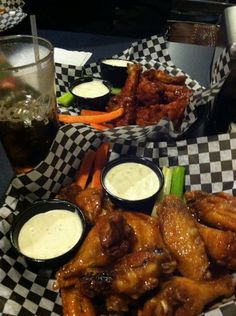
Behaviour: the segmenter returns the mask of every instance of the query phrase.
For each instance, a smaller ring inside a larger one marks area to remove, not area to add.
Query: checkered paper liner
[[[156,125],[143,127],[137,125],[125,127],[120,127],[103,132],[107,137],[116,139],[117,137],[125,139],[133,139],[134,136],[138,138],[146,137],[148,133],[150,139],[161,140],[165,140],[176,139],[182,135],[199,119],[198,114],[198,106],[203,105],[208,105],[213,102],[230,72],[229,65],[230,58],[228,53],[225,49],[213,66],[211,71],[212,75],[210,85],[207,89],[194,80],[180,69],[175,66],[168,51],[168,44],[164,38],[155,35],[134,43],[124,51],[111,57],[135,61],[141,63],[144,70],[152,68],[157,68],[166,72],[172,75],[187,75],[186,84],[189,88],[193,90],[194,94],[188,107],[186,108],[183,120],[179,130],[175,130],[172,122],[167,119],[163,119]],[[82,67],[78,67],[67,65],[56,64],[56,79],[57,95],[59,96],[67,91],[71,82],[83,75],[101,77],[99,62],[86,65]],[[72,115],[76,114],[80,111],[75,106],[68,108],[60,108],[61,113],[68,113]]]
[[[24,5],[24,1],[20,0],[10,0],[6,1],[2,1],[0,4],[0,8],[3,8],[7,10],[4,14],[0,14],[0,32],[2,32],[11,28],[12,28],[21,22],[27,15],[23,10],[22,8]]]
[[[40,316],[55,315],[62,315],[61,303],[59,294],[52,289],[53,281],[53,271],[34,271],[27,267],[22,257],[17,255],[11,245],[9,234],[14,215],[19,212],[19,207],[23,201],[34,201],[38,199],[53,197],[61,186],[70,183],[73,179],[85,152],[90,148],[97,149],[101,142],[110,141],[111,145],[111,151],[110,160],[118,156],[127,154],[141,156],[153,161],[162,167],[180,165],[186,167],[186,190],[192,190],[199,189],[211,192],[223,191],[236,194],[236,155],[236,133],[191,139],[168,143],[164,142],[148,142],[135,140],[113,139],[107,139],[103,134],[89,128],[82,124],[62,126],[52,145],[49,153],[45,160],[29,173],[16,176],[12,181],[7,193],[4,205],[0,210],[0,315],[5,316],[9,315],[22,316],[35,315]],[[206,316],[236,316],[235,302],[234,297],[227,300],[218,302],[202,314]]]

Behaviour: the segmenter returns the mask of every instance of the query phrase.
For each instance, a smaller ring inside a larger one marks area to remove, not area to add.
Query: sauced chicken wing
[[[170,75],[165,72],[158,70],[154,70],[153,74],[156,79],[164,83],[178,85],[184,85],[187,78],[187,76],[183,75],[174,76]]]
[[[199,281],[193,280],[183,277],[175,277],[163,285],[159,293],[145,303],[143,310],[139,312],[138,316],[196,316],[201,313],[205,305],[220,297],[229,297],[234,293],[234,289],[231,276],[226,275],[211,281]]]
[[[172,84],[163,84],[164,91],[163,98],[167,104],[168,103],[175,101],[176,101],[179,99],[183,99],[186,101],[185,108],[187,104],[188,104],[190,96],[192,95],[192,91],[185,86],[186,85],[181,86]]]
[[[65,200],[75,204],[76,202],[76,198],[77,194],[81,191],[81,188],[74,182],[72,182],[72,183],[61,188],[56,196],[56,198],[63,200]]]
[[[171,102],[168,104],[156,104],[138,108],[137,111],[137,118],[136,123],[139,125],[150,125],[157,124],[161,119],[166,118],[167,118],[172,121],[175,128],[176,129],[178,129],[182,121],[184,114],[185,109],[189,101],[189,100],[184,97],[180,98],[175,101]]]
[[[87,221],[90,225],[94,225],[97,220],[98,216],[104,215],[112,211],[113,211],[113,206],[110,201],[103,197],[103,193],[102,189],[98,188],[94,188],[88,187],[83,190],[74,182],[69,185],[62,188],[56,198],[66,200],[79,206],[83,212],[85,216]]]
[[[89,269],[80,279],[79,283],[82,291],[85,295],[92,296],[101,294],[106,295],[110,293],[124,294],[134,299],[138,299],[143,294],[157,287],[162,270],[166,262],[173,264],[172,258],[163,249],[159,248],[154,250],[134,252],[126,255],[111,266],[105,269]]]
[[[88,297],[83,296],[78,288],[70,287],[71,288],[66,288],[61,290],[61,294],[63,310],[63,316],[95,316],[96,312],[92,303]]]
[[[147,77],[141,75],[137,90],[137,99],[140,105],[149,105],[153,104],[162,103],[161,97],[164,93],[164,87],[162,83],[161,82],[151,81],[147,79]]]
[[[154,69],[150,69],[145,71],[142,73],[142,76],[147,78],[150,81],[158,81],[164,83],[178,85],[184,85],[187,78],[187,76],[183,75],[174,76],[167,73],[161,70]]]
[[[66,264],[57,272],[54,287],[57,288],[72,286],[77,282],[77,277],[81,275],[87,268],[109,265],[117,256],[119,257],[128,252],[134,243],[135,237],[132,227],[129,226],[122,216],[120,212],[115,212],[99,217],[96,225],[92,227],[78,252],[74,258],[70,262]],[[108,232],[109,229],[109,235],[116,238],[109,241],[108,237],[104,238],[104,232]]]
[[[109,112],[121,107],[124,108],[124,113],[121,117],[114,121],[115,126],[121,126],[126,125],[135,124],[136,116],[136,92],[139,80],[139,77],[142,70],[142,67],[138,64],[128,64],[128,76],[124,86],[119,94],[111,98],[108,103],[107,110]]]
[[[169,195],[165,197],[162,203],[157,205],[157,212],[160,223],[160,227],[165,244],[177,262],[177,267],[182,275],[195,280],[204,280],[209,279],[211,275],[209,271],[209,262],[203,241],[198,231],[196,223],[184,203],[178,197]]]
[[[97,218],[101,215],[102,211],[102,205],[103,193],[102,189],[98,188],[89,188],[89,187],[77,193],[75,200],[76,205],[80,207],[84,214],[88,223],[92,225],[96,222]]]
[[[157,219],[157,218],[152,217],[140,212],[141,213],[135,212],[128,212],[122,211],[122,215],[130,226],[133,228],[135,236],[136,236],[136,242],[134,243],[132,251],[139,251],[148,249],[161,248],[165,248],[162,237],[160,232],[159,223]]]
[[[209,255],[217,264],[225,266],[231,269],[236,269],[236,232],[226,231],[220,230],[215,228],[211,228],[204,225],[198,224],[198,229],[206,247],[206,249]]]
[[[193,192],[186,192],[185,197],[188,205],[193,211],[198,219],[199,219],[204,223],[214,227],[226,230],[236,231],[236,197],[226,193],[209,194],[199,191]]]

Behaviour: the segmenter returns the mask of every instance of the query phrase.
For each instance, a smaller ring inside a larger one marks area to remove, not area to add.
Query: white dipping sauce
[[[145,165],[131,162],[127,162],[115,166],[108,171],[105,177],[104,183],[108,191],[112,194],[118,197],[129,200],[139,200],[147,198],[151,196],[157,192],[160,187],[160,182],[158,177],[156,173],[152,169]]]
[[[40,259],[47,259],[54,258],[65,253],[75,245],[81,237],[83,228],[80,217],[76,213],[65,210],[52,210],[47,212],[38,214],[29,219],[21,228],[18,239],[18,243],[21,253],[31,258]]]
[[[127,64],[129,64],[133,63],[126,60],[118,59],[110,59],[108,60],[104,60],[103,63],[108,65],[122,67],[127,67]]]
[[[72,93],[77,96],[87,98],[93,98],[105,95],[105,94],[109,93],[109,89],[108,88],[101,80],[95,80],[97,79],[79,84],[72,89]]]

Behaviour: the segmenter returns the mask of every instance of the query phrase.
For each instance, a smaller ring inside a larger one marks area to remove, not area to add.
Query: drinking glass
[[[18,172],[36,166],[40,161],[44,159],[57,132],[59,124],[57,118],[55,87],[55,70],[53,54],[53,47],[51,43],[45,39],[37,37],[24,35],[13,35],[15,36],[0,37],[0,139],[13,168]]]

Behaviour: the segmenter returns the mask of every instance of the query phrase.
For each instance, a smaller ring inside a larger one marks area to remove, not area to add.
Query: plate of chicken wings
[[[60,290],[64,315],[83,315],[80,311],[86,312],[90,315],[101,315],[176,316],[196,316],[207,309],[211,309],[211,304],[232,299],[235,289],[235,281],[231,273],[236,269],[236,198],[230,194],[222,193],[211,194],[198,190],[184,193],[185,202],[175,195],[168,195],[155,206],[155,216],[150,216],[141,212],[131,212],[114,208],[109,201],[104,200],[101,192],[96,189],[89,188],[82,192],[77,192],[76,201],[92,225],[79,251],[73,259],[57,271],[54,287]]]
[[[115,96],[104,106],[104,110],[112,113],[121,108],[123,109],[122,114],[111,122],[105,121],[97,127],[106,135],[111,138],[132,139],[136,134],[138,140],[142,137],[148,135],[150,139],[158,141],[165,140],[169,140],[184,139],[190,129],[194,137],[199,135],[196,130],[194,135],[194,130],[201,123],[206,123],[210,106],[214,101],[230,71],[229,62],[229,55],[227,50],[223,50],[218,59],[209,70],[211,73],[211,80],[208,87],[201,86],[196,80],[180,69],[174,64],[168,51],[166,39],[155,35],[133,43],[126,50],[111,57],[113,58],[130,61],[127,81],[119,93]],[[58,97],[67,92],[71,81],[83,76],[102,77],[100,63],[98,62],[84,65],[82,68],[75,68],[69,65],[62,65],[56,64],[56,88]],[[62,114],[76,115],[80,113],[76,106],[67,107],[59,106],[59,109]],[[71,121],[77,122],[74,117]]]
[[[136,132],[142,133],[144,129],[150,134],[155,132],[156,140],[160,140],[163,132],[167,138],[170,132],[173,131],[173,135],[180,135],[190,128],[185,129],[186,121],[186,114],[192,98],[195,92],[189,83],[186,75],[172,75],[165,71],[156,68],[152,68],[147,70],[139,63],[128,64],[127,71],[127,78],[124,85],[118,93],[110,97],[107,103],[103,105],[103,112],[99,112],[91,110],[89,111],[78,106],[77,102],[71,106],[73,118],[66,115],[59,115],[59,121],[66,123],[86,123],[92,127],[102,131],[110,137],[116,137],[120,130],[122,135],[126,132],[126,128]],[[101,121],[101,114],[109,113],[108,120]],[[78,122],[73,114],[73,110],[78,112]],[[206,121],[206,115],[197,118],[197,122],[203,119]],[[89,124],[86,120],[88,113],[90,116]],[[116,114],[118,110],[122,110],[118,116],[112,113]],[[208,109],[206,104],[204,114],[206,114]],[[98,114],[100,123],[96,125]],[[125,136],[130,137],[128,130]],[[194,124],[190,124],[192,129]]]
[[[45,316],[80,315],[169,315],[177,316],[181,315],[232,316],[236,315],[234,294],[235,290],[234,273],[236,268],[235,233],[235,164],[236,134],[225,134],[167,143],[119,140],[110,143],[110,161],[118,156],[131,154],[151,159],[160,166],[184,166],[186,171],[184,200],[169,195],[157,204],[153,216],[144,213],[118,209],[106,197],[97,185],[80,185],[76,181],[77,174],[87,153],[92,150],[97,153],[100,146],[107,141],[103,136],[82,125],[65,125],[60,128],[47,158],[29,173],[18,175],[12,180],[0,213],[0,241],[1,245],[0,270],[0,312],[4,315],[24,316],[29,315]],[[32,269],[12,247],[9,234],[14,217],[27,202],[53,197],[69,200],[79,206],[85,214],[89,228],[83,243],[74,257],[63,266],[54,271]]]

